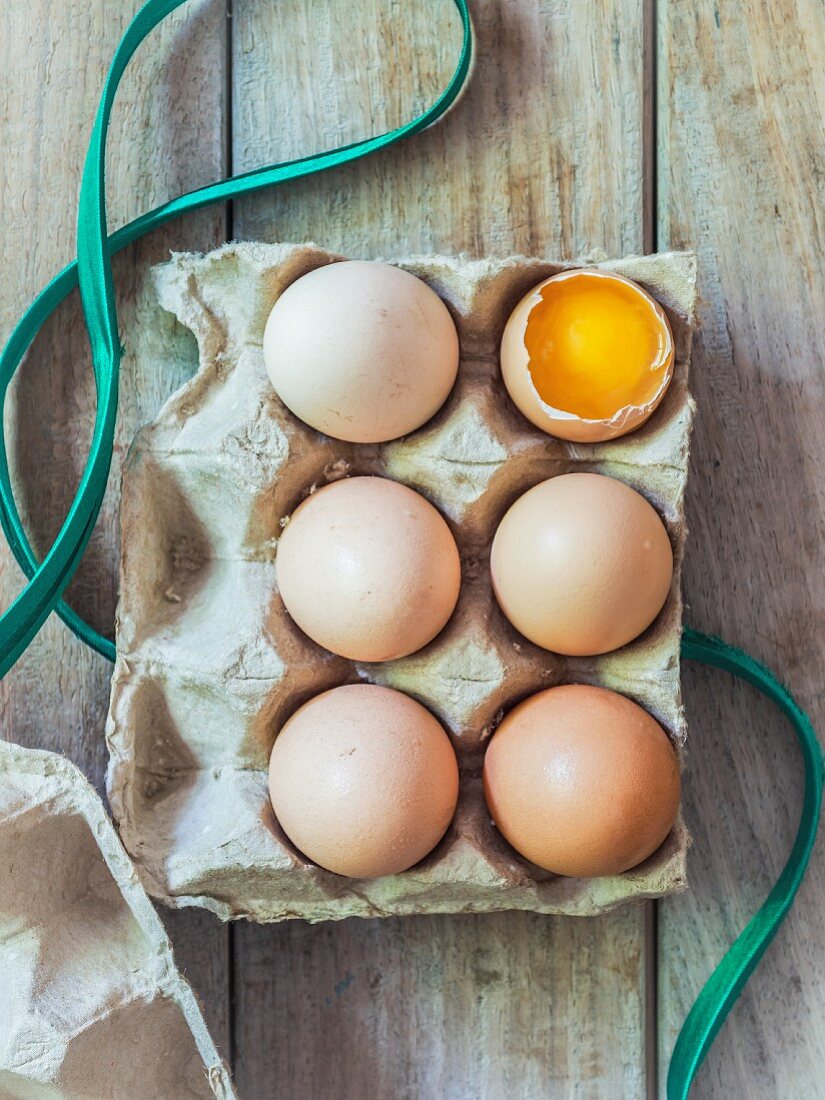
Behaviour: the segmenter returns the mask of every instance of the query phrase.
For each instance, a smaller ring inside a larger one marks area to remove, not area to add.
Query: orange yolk
[[[662,388],[671,357],[669,331],[645,293],[621,279],[582,273],[549,282],[541,291],[541,301],[531,310],[523,336],[533,383],[544,404],[583,419],[608,420],[626,406],[644,406],[653,400]]]

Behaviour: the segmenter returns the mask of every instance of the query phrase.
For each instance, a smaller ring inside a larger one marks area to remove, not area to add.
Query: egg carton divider
[[[109,799],[120,833],[149,892],[172,906],[202,905],[225,919],[244,917],[259,921],[517,909],[587,915],[684,888],[688,836],[681,818],[653,857],[625,874],[592,880],[557,877],[526,863],[501,838],[487,814],[480,783],[485,741],[505,710],[527,695],[562,682],[592,683],[621,691],[657,717],[681,755],[686,731],[679,686],[680,570],[685,535],[684,498],[693,407],[687,381],[696,299],[696,264],[692,253],[668,253],[597,264],[636,280],[664,306],[675,336],[675,375],[664,401],[644,427],[628,436],[602,444],[566,444],[534,429],[509,400],[498,371],[498,345],[507,317],[525,292],[546,277],[581,264],[517,257],[478,260],[433,256],[390,261],[422,278],[444,299],[458,327],[461,355],[457,384],[442,410],[417,432],[383,445],[360,446],[325,438],[293,417],[274,394],[264,370],[261,336],[272,305],[288,284],[318,266],[344,259],[313,245],[229,244],[208,254],[178,254],[154,271],[159,300],[198,340],[199,370],[135,438],[123,474],[121,587],[115,667],[107,729]],[[443,721],[457,752],[462,779],[458,811],[443,841],[424,861],[400,875],[357,882],[323,871],[297,852],[279,829],[267,797],[268,754],[281,723],[309,696],[359,679],[409,692]],[[376,474],[403,482],[425,495],[448,520],[462,557],[462,590],[454,617],[430,645],[406,658],[379,665],[358,665],[321,650],[295,627],[278,598],[274,562],[281,524],[312,488],[351,474]],[[674,580],[665,608],[649,630],[625,648],[596,658],[567,658],[541,650],[519,635],[501,613],[492,594],[487,557],[496,525],[514,499],[547,477],[574,470],[592,470],[623,480],[649,499],[664,521],[675,553]]]

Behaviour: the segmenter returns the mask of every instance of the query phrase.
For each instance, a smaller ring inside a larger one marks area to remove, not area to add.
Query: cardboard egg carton
[[[190,987],[175,967],[168,938],[118,839],[101,802],[79,771],[62,756],[0,742],[0,1077],[0,1096],[17,1100],[158,1100],[218,1097],[227,1100],[235,1095]]]
[[[573,265],[518,257],[499,260],[417,256],[395,262],[430,284],[448,305],[459,329],[461,361],[456,388],[434,420],[406,438],[373,447],[342,443],[320,435],[290,415],[272,390],[263,366],[262,333],[272,304],[290,283],[315,267],[341,259],[313,245],[230,244],[207,255],[180,254],[155,271],[160,300],[198,339],[199,371],[136,437],[123,476],[121,594],[109,725],[109,798],[122,835],[149,892],[174,906],[203,905],[225,919],[241,916],[260,921],[513,909],[593,915],[625,901],[667,894],[684,886],[687,836],[681,820],[659,850],[641,866],[617,876],[586,881],[555,876],[530,865],[511,849],[493,826],[482,795],[481,770],[486,739],[505,710],[528,694],[564,682],[601,684],[629,695],[656,716],[680,752],[686,732],[680,698],[680,566],[684,537],[683,502],[693,406],[686,383],[696,296],[694,256],[674,253],[599,264],[638,281],[665,306],[675,336],[675,376],[665,400],[644,429],[624,438],[599,445],[567,444],[533,429],[508,398],[499,377],[498,346],[507,317],[524,293],[542,279]],[[455,820],[440,845],[414,869],[377,880],[352,881],[320,869],[295,850],[279,827],[267,797],[267,760],[278,728],[299,705],[323,689],[361,679],[395,687],[424,702],[449,730],[461,767],[461,795]],[[274,562],[281,525],[307,493],[337,477],[371,473],[403,481],[428,497],[449,521],[462,555],[462,591],[455,614],[443,633],[417,654],[385,664],[361,666],[319,649],[290,621],[277,595]],[[487,557],[496,525],[508,506],[532,484],[570,470],[599,471],[627,482],[645,495],[662,515],[673,544],[676,568],[668,603],[649,631],[622,650],[595,658],[567,658],[543,651],[519,635],[500,613],[491,591]]]

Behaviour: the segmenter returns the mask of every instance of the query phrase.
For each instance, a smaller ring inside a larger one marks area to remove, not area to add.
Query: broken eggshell
[[[664,397],[673,376],[674,343],[670,325],[660,304],[637,283],[616,273],[594,268],[580,268],[562,272],[539,283],[523,297],[507,320],[500,351],[502,377],[511,399],[528,420],[542,430],[561,439],[584,443],[604,442],[633,432],[647,421]],[[616,376],[616,356],[628,355],[628,337],[638,343],[644,323],[648,323],[651,347],[649,363],[638,361],[631,367],[638,377],[620,376],[616,387],[605,386],[601,367]],[[570,315],[555,322],[564,326],[557,341],[536,330],[542,320],[554,322],[549,310],[566,307],[560,296],[577,297],[587,308],[583,319],[578,307],[568,308]],[[558,388],[558,378],[538,379],[542,367],[547,374],[555,369],[554,358],[578,393],[564,401],[549,397],[548,388]],[[593,403],[595,393],[610,406],[593,415],[572,406]],[[589,354],[596,360],[596,371],[581,368]],[[595,317],[600,333],[581,328]],[[616,321],[606,327],[604,313],[615,312]],[[565,353],[575,361],[563,361]]]

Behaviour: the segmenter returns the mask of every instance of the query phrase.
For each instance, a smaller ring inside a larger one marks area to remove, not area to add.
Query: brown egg
[[[504,383],[515,404],[532,423],[549,434],[572,441],[598,442],[624,435],[642,426],[660,403],[672,379],[674,350],[670,325],[660,304],[630,279],[599,269],[576,269],[559,274],[535,286],[517,306],[508,320],[501,343],[501,364]]]
[[[277,584],[285,607],[298,626],[317,643],[335,653],[362,662],[386,661],[410,654],[425,645],[441,631],[455,609],[460,587],[460,558],[452,532],[437,510],[424,497],[402,484],[378,477],[357,477],[334,482],[307,498],[293,513],[279,541],[276,558]]]
[[[651,624],[665,603],[672,579],[673,557],[668,534],[656,511],[638,492],[616,479],[590,473],[572,473],[551,478],[530,489],[511,506],[496,531],[490,558],[493,587],[503,612],[515,628],[540,647],[566,655],[597,655],[628,644]]]
[[[274,742],[269,769],[269,791],[275,815],[287,836],[303,854],[323,868],[352,878],[372,878],[404,871],[425,857],[443,837],[455,812],[458,794],[458,766],[450,740],[438,721],[420,703],[401,693],[379,685],[357,684],[335,688],[310,700],[287,721]]]
[[[457,376],[459,348],[455,326],[445,304],[424,282],[400,268],[377,262],[344,261],[315,269],[290,285],[275,303],[266,324],[263,345],[264,363],[275,391],[287,407],[308,425],[337,439],[360,443],[373,443],[394,439],[409,433],[430,419],[446,400]]]
[[[681,795],[678,759],[663,729],[647,712],[626,697],[602,688],[573,684],[549,689],[528,698],[505,717],[489,744],[484,761],[484,788],[488,808],[500,832],[522,856],[546,870],[567,876],[590,877],[618,874],[641,863],[661,845],[675,821]]]

